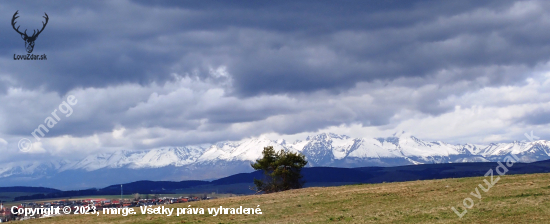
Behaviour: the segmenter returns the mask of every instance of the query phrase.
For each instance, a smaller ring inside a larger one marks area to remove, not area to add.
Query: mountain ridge
[[[246,139],[239,141],[225,141],[210,145],[159,148],[146,151],[119,150],[113,153],[103,153],[88,156],[81,160],[75,161],[65,160],[24,164],[7,164],[0,171],[0,187],[19,184],[48,184],[44,186],[55,186],[56,182],[67,185],[70,180],[64,180],[63,176],[71,176],[86,185],[93,186],[92,182],[108,184],[122,178],[147,175],[156,180],[182,180],[219,178],[233,174],[252,171],[250,163],[261,157],[263,148],[269,145],[280,151],[280,149],[303,153],[308,161],[308,167],[364,167],[375,166],[388,167],[421,164],[477,162],[499,162],[508,154],[513,154],[519,157],[521,162],[532,162],[550,159],[550,142],[543,140],[528,142],[493,143],[486,146],[473,144],[451,144],[438,141],[424,141],[406,133],[383,138],[352,138],[348,136],[331,133],[323,133],[290,143],[284,139],[272,140],[263,137]],[[97,180],[80,179],[79,175],[94,176]]]

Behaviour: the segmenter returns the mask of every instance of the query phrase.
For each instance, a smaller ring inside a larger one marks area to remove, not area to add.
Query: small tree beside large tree
[[[307,163],[305,156],[299,153],[295,153],[282,150],[276,152],[272,146],[264,147],[262,158],[251,164],[252,167],[256,170],[264,170],[264,179],[254,179],[255,188],[254,190],[259,193],[261,192],[268,193],[283,191],[285,190],[301,188],[305,182],[301,180],[302,175],[300,174],[301,170]]]

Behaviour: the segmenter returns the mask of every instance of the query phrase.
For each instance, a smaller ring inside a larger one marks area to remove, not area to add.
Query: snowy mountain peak
[[[332,133],[323,133],[313,136],[308,136],[306,140],[307,141],[315,140],[318,141],[327,141],[331,139],[348,139],[351,137],[344,135],[340,135]]]
[[[183,167],[191,170],[206,166],[228,167],[237,164],[243,169],[250,169],[250,162],[260,158],[264,147],[272,146],[277,150],[288,150],[304,154],[309,162],[308,166],[360,167],[369,166],[391,166],[430,163],[492,161],[499,161],[507,154],[517,155],[522,161],[527,162],[550,159],[550,142],[545,140],[530,142],[496,143],[485,146],[472,144],[455,145],[439,141],[430,142],[419,139],[405,132],[400,132],[390,137],[382,138],[352,138],[348,136],[331,133],[324,133],[296,141],[290,144],[283,139],[271,140],[265,137],[243,139],[239,141],[227,141],[209,145],[159,148],[146,151],[135,151],[123,150],[110,153],[102,153],[88,156],[79,161],[71,161],[63,160],[47,162],[31,162],[24,164],[5,164],[0,170],[0,177],[6,177],[20,174],[31,175],[44,175],[50,172],[62,172],[72,170],[92,171],[102,169],[153,169],[172,166],[177,167]]]
[[[397,131],[399,132],[395,132],[391,137],[404,138],[412,137],[411,136],[412,134],[408,132],[404,131]]]

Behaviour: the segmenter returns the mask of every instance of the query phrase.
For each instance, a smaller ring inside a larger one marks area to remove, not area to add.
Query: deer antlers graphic
[[[34,49],[35,41],[41,32],[43,31],[47,24],[49,19],[48,15],[45,12],[45,16],[42,17],[45,18],[45,22],[41,22],[43,23],[43,27],[37,32],[37,30],[33,30],[33,35],[29,37],[26,32],[27,31],[26,29],[23,33],[19,31],[19,25],[17,28],[15,27],[16,23],[15,19],[19,18],[18,13],[18,11],[16,11],[12,18],[12,22],[11,23],[14,30],[21,35],[22,38],[25,42],[25,46],[28,53],[32,53],[33,49]]]

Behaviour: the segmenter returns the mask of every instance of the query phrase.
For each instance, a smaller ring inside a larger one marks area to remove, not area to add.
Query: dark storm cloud
[[[550,110],[546,109],[539,108],[532,112],[527,114],[519,120],[521,121],[528,124],[535,125],[545,125],[550,123]]]
[[[505,14],[518,2],[506,1],[367,1],[288,1],[266,2],[234,1],[197,2],[177,1],[111,1],[15,2],[5,3],[2,12],[4,20],[8,21],[15,10],[21,10],[21,20],[35,18],[35,23],[24,23],[40,25],[41,13],[46,10],[50,16],[50,23],[38,40],[35,53],[47,53],[49,61],[27,66],[21,62],[4,63],[2,71],[18,81],[18,85],[29,89],[41,87],[64,93],[77,87],[102,87],[128,83],[146,84],[171,80],[170,72],[189,73],[204,78],[208,76],[207,67],[225,65],[234,80],[234,92],[244,97],[264,93],[310,92],[323,89],[340,91],[352,87],[359,81],[390,80],[400,77],[427,77],[443,69],[483,67],[493,65],[535,64],[548,58],[550,32],[540,13],[516,18]],[[7,23],[1,23],[0,28],[6,32],[0,46],[9,58],[14,53],[22,53],[23,42]],[[471,74],[454,74],[459,79],[474,79]],[[505,77],[491,83],[503,84],[509,79]],[[543,8],[547,3],[538,2]]]
[[[235,86],[240,94],[251,95],[260,93],[307,92],[322,89],[346,89],[360,81],[389,80],[400,77],[426,77],[444,69],[460,68],[464,69],[506,64],[510,65],[527,64],[531,66],[548,59],[548,44],[539,40],[548,39],[547,27],[537,15],[524,18],[511,18],[506,13],[516,3],[509,1],[481,2],[477,1],[443,2],[433,1],[360,1],[321,1],[296,3],[288,1],[274,3],[266,2],[248,4],[238,1],[216,3],[197,3],[191,4],[167,1],[137,1],[141,4],[163,8],[193,9],[203,15],[204,29],[220,29],[224,27],[233,27],[250,29],[241,32],[240,41],[229,49],[236,57],[228,56],[225,62],[236,81]],[[507,84],[522,78],[492,78],[490,84]],[[472,80],[478,77],[475,73],[454,74],[460,79]],[[521,40],[534,40],[532,44]],[[530,28],[523,25],[530,21]]]

